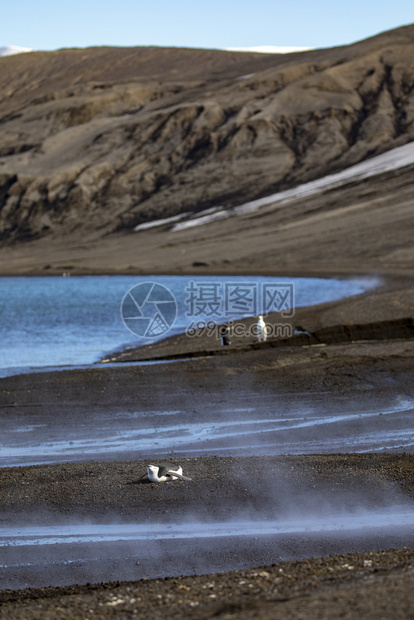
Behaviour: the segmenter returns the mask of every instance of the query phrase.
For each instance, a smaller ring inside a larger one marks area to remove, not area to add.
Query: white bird
[[[153,465],[151,464],[147,466],[147,471],[140,479],[147,477],[151,483],[152,482],[159,483],[179,479],[191,481],[191,478],[187,477],[182,474],[182,466],[176,466],[170,463],[161,463],[158,465]]]
[[[260,342],[264,342],[267,340],[266,325],[265,321],[264,320],[263,315],[259,315],[257,325],[257,331],[258,341]]]

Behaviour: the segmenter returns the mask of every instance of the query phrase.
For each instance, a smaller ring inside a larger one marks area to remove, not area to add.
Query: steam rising
[[[33,514],[28,524],[0,529],[0,580],[3,588],[66,584],[119,579],[127,580],[162,576],[213,572],[331,553],[375,550],[380,548],[412,544],[414,540],[414,504],[388,480],[374,484],[362,476],[360,486],[350,477],[339,485],[312,473],[312,468],[298,473],[289,460],[277,462],[271,470],[268,466],[264,479],[256,483],[248,479],[248,469],[243,470],[243,460],[235,459],[228,474],[230,478],[250,490],[242,507],[229,497],[230,519],[203,518],[202,512],[170,510],[164,522],[147,522],[143,514],[141,521],[127,523],[117,514],[108,514],[106,521],[94,522],[73,518],[65,522],[53,522],[53,517],[43,513],[40,520]],[[38,526],[39,521],[51,524]]]
[[[414,544],[414,504],[390,482],[365,479],[364,475],[331,479],[309,467],[298,472],[286,458],[255,471],[256,479],[252,479],[247,459],[228,459],[228,468],[217,482],[222,488],[229,480],[237,492],[223,503],[223,488],[216,499],[210,478],[209,496],[203,496],[202,473],[205,461],[197,460],[199,471],[184,470],[201,487],[198,509],[170,507],[155,523],[151,511],[142,510],[136,520],[128,522],[115,510],[95,522],[73,515],[59,521],[54,514],[41,513],[21,516],[21,521],[8,528],[0,527],[0,588],[14,588],[213,572],[331,553],[359,551]],[[154,408],[154,395],[133,407],[100,409],[99,415],[74,411],[62,430],[52,408],[5,418],[0,455],[3,465],[83,460],[160,458],[166,455],[174,461],[180,453],[186,457],[219,454],[237,456],[262,455],[359,452],[412,447],[412,417],[414,401],[407,397],[396,398],[372,393],[354,399],[338,394],[319,392],[276,395],[244,377],[242,389],[231,391],[231,400],[226,398],[226,384],[229,378],[224,371],[216,392],[199,399],[194,382],[180,376],[180,389],[162,395]],[[142,491],[155,492],[149,484]]]
[[[216,522],[171,523],[168,527],[163,523],[149,525],[137,524],[91,524],[17,528],[0,528],[0,547],[6,547],[96,543],[126,541],[146,541],[232,537],[261,536],[278,536],[286,534],[322,533],[349,532],[366,528],[370,530],[381,528],[414,526],[414,506],[409,504],[376,510],[366,510],[356,513],[321,516],[314,516],[287,519]]]

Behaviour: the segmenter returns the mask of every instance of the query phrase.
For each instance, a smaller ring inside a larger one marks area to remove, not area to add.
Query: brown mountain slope
[[[350,46],[283,56],[234,53],[210,50],[147,48],[98,48],[24,54],[0,59],[0,229],[4,242],[75,233],[76,237],[97,229],[102,234],[128,228],[147,220],[218,205],[230,206],[335,171],[414,139],[414,26],[407,26]]]

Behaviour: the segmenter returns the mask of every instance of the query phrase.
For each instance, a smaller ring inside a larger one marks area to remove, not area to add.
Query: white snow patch
[[[233,47],[225,48],[226,51],[247,52],[263,53],[272,54],[284,54],[296,52],[308,51],[316,48],[309,47],[287,46],[281,46],[261,45],[263,46],[241,47]]]
[[[201,225],[210,223],[217,220],[224,219],[230,216],[232,212],[225,210],[221,207],[217,207],[203,211],[201,213],[198,217],[191,219],[186,220],[175,225],[172,230],[177,231]]]
[[[208,223],[215,220],[253,212],[266,205],[284,203],[343,185],[350,182],[356,181],[390,171],[409,166],[414,164],[414,141],[403,146],[398,147],[387,152],[356,164],[337,173],[325,176],[290,189],[279,192],[238,206],[232,209],[224,210],[220,207],[216,208],[213,214],[211,209],[202,212],[195,218],[184,221],[174,226],[172,230],[176,231]]]
[[[134,229],[134,231],[140,231],[149,229],[155,227],[174,222],[179,220],[184,217],[188,217],[190,214],[188,211],[187,213],[183,213],[173,216],[147,222],[137,225]]]
[[[5,56],[34,51],[29,48],[17,46],[6,46],[4,47],[0,47],[0,57]]]

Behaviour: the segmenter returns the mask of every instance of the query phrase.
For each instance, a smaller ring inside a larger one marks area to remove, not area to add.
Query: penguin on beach
[[[160,483],[179,479],[191,481],[191,478],[183,475],[181,466],[176,466],[170,463],[165,463],[165,462],[158,465],[153,465],[151,464],[147,466],[147,472],[141,476],[140,480],[147,477],[150,482]]]

